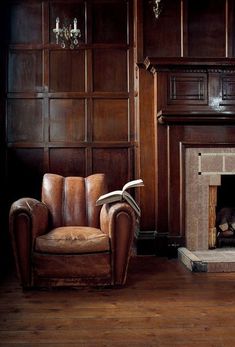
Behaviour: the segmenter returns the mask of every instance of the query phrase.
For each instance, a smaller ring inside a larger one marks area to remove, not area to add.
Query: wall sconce
[[[160,5],[161,0],[155,0],[151,1],[151,2],[153,6],[153,11],[156,19],[158,19],[161,12],[161,3]]]
[[[78,44],[78,38],[81,37],[81,33],[80,29],[77,28],[77,20],[75,17],[73,23],[73,29],[71,24],[67,25],[67,23],[65,24],[60,28],[59,26],[60,20],[58,16],[56,19],[56,26],[53,30],[54,33],[56,37],[56,44],[60,44],[62,48],[66,48],[66,43],[69,45],[70,49],[74,49]]]

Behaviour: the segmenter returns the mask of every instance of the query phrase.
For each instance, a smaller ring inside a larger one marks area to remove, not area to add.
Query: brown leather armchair
[[[10,210],[9,221],[10,230],[17,271],[22,287],[58,286],[101,285],[123,285],[125,282],[136,222],[135,214],[129,205],[125,203],[106,204],[101,207],[95,205],[97,198],[107,192],[106,182],[104,174],[95,174],[85,178],[79,177],[64,177],[54,174],[44,174],[42,188],[42,202],[32,198],[22,198],[13,203]]]

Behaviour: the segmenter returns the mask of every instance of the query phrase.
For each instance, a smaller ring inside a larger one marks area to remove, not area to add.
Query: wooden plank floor
[[[31,347],[50,347],[54,346],[73,347],[98,347],[102,346],[123,347],[172,347],[176,346],[185,347],[197,346],[216,347],[235,347],[235,273],[191,273],[175,259],[169,260],[164,258],[140,256],[132,259],[126,287],[121,289],[64,289],[33,291],[22,292],[14,276],[4,280],[0,287],[0,347],[20,346]]]

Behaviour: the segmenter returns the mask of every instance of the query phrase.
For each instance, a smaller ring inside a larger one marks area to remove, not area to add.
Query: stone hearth
[[[187,268],[193,272],[235,272],[235,248],[220,248],[211,250],[203,251],[197,251],[191,252],[186,248],[182,247],[178,249],[178,258]]]

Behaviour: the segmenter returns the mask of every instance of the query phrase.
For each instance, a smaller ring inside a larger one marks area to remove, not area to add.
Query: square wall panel
[[[93,3],[93,35],[93,43],[118,43],[127,44],[127,4],[124,2],[117,3],[119,2],[102,2],[100,3]]]
[[[41,43],[42,41],[42,5],[40,2],[36,3],[25,3],[21,2],[19,3],[15,3],[11,4],[10,11],[10,21],[9,19],[10,27],[10,43],[14,44]]]
[[[85,115],[86,114],[85,107],[85,100],[81,99],[50,99],[50,110],[49,133],[50,141],[63,141],[68,142],[85,141]]]
[[[128,181],[131,175],[129,171],[130,166],[129,159],[129,148],[94,148],[92,152],[92,171],[95,173],[106,173],[108,182],[108,187],[109,191],[121,189],[124,184]]]
[[[50,86],[50,91],[53,92],[74,92],[72,91],[81,92],[85,92],[85,52],[82,50],[59,50],[57,51],[50,51],[50,72],[49,76]]]
[[[23,50],[11,50],[9,53],[8,79],[8,92],[38,92],[42,91],[42,52],[39,50]]]
[[[111,100],[104,99],[94,99],[93,104],[93,141],[128,141],[128,128],[129,130],[128,121],[128,99],[109,99]]]
[[[159,6],[162,6],[162,10],[158,19],[155,18],[153,11],[153,6],[149,0],[144,0],[143,13],[143,59],[148,56],[149,57],[167,57],[171,56],[175,57],[180,56],[181,52],[181,48],[180,44],[181,40],[181,0],[162,0]]]
[[[93,52],[93,87],[94,91],[115,92],[127,92],[128,88],[127,87],[127,51],[123,49],[95,49]]]
[[[8,142],[39,142],[43,141],[43,130],[42,107],[42,99],[8,99],[7,110],[7,138]]]
[[[190,6],[188,6],[188,50],[189,56],[196,57],[225,57],[225,39],[226,37],[225,32],[226,24],[225,22],[226,18],[225,13],[225,0],[198,0],[196,1],[190,1]]]
[[[85,148],[51,148],[49,152],[49,167],[51,173],[59,174],[65,176],[80,176],[85,177],[85,169],[86,165],[85,156]]]

